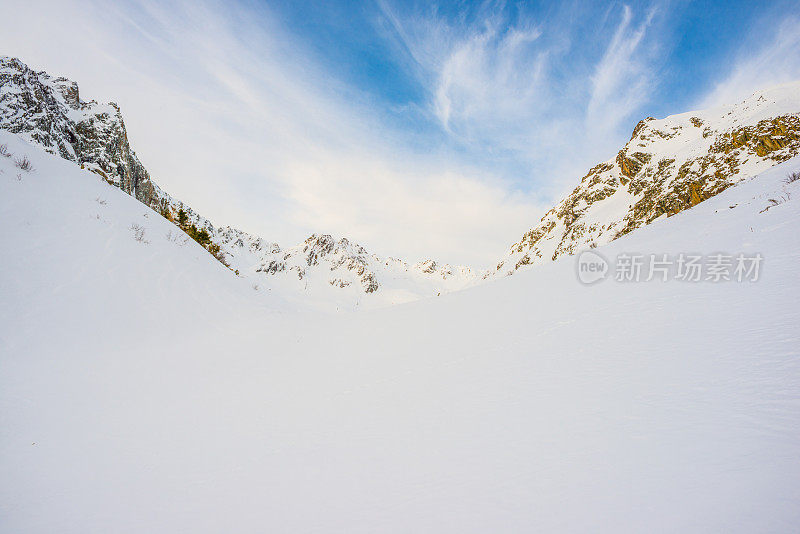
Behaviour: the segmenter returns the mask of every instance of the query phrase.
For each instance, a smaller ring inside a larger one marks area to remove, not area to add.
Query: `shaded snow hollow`
[[[786,172],[800,168],[800,159],[794,158],[683,213],[658,221],[597,250],[610,258],[621,252],[762,253],[765,261],[757,283],[602,283],[587,288],[576,281],[574,259],[569,257],[464,291],[367,313],[328,315],[301,309],[277,288],[255,290],[152,211],[91,174],[0,131],[14,156],[29,155],[35,170],[19,171],[12,158],[0,157],[0,219],[4,257],[0,275],[0,531],[17,533],[334,532],[778,532],[794,530],[800,521],[800,308],[796,303],[800,280],[800,182],[783,183]]]

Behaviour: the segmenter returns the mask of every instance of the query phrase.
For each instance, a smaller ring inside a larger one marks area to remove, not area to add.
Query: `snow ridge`
[[[709,198],[738,183],[800,153],[800,81],[788,84],[757,92],[736,105],[675,115],[659,120],[650,117],[640,121],[634,129],[630,140],[615,157],[593,167],[570,194],[543,216],[539,224],[524,234],[488,276],[512,274],[523,266],[539,264],[607,243],[659,218],[671,216]]]

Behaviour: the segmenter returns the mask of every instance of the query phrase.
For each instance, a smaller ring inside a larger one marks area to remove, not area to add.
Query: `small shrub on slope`
[[[15,159],[15,165],[22,170],[28,172],[32,171],[33,167],[30,161],[27,156],[24,156],[20,159]]]
[[[207,228],[198,229],[196,225],[188,223],[188,215],[182,207],[178,212],[177,219],[177,224],[185,233],[199,244],[208,250],[211,255],[226,267],[230,267],[219,245],[213,242]],[[172,221],[171,214],[168,219]]]

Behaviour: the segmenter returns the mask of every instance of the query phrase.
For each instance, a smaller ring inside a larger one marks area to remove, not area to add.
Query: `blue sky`
[[[560,83],[567,83],[576,75],[590,75],[593,66],[599,61],[619,23],[626,4],[640,21],[652,11],[651,54],[661,72],[659,87],[654,88],[652,106],[669,112],[676,106],[686,105],[724,74],[728,65],[743,47],[758,45],[786,15],[800,12],[795,1],[765,3],[746,1],[716,2],[695,2],[681,0],[669,2],[456,2],[441,4],[422,2],[329,2],[324,3],[284,1],[268,3],[292,31],[308,43],[320,62],[329,65],[350,83],[366,90],[389,105],[424,104],[429,95],[414,74],[413,59],[392,24],[388,12],[400,18],[427,17],[467,32],[481,27],[487,18],[498,17],[501,22],[500,33],[527,26],[540,28],[543,34],[532,48],[548,48],[560,44],[561,62],[553,67],[561,76]]]
[[[119,102],[136,152],[163,188],[218,222],[236,226],[289,246],[314,231],[346,236],[376,252],[416,261],[427,257],[482,266],[492,263],[593,165],[613,156],[642,117],[667,115],[736,101],[758,88],[800,78],[800,6],[795,2],[692,2],[685,0],[638,2],[398,2],[393,0],[304,2],[282,0],[254,2],[128,0],[124,2],[30,0],[10,3],[19,16],[0,20],[4,54],[18,56],[33,67],[77,80],[85,97]],[[36,27],[15,24],[14,19],[37,19]]]
[[[520,167],[513,157],[475,131],[465,139],[453,134],[430,112],[431,102],[436,100],[429,78],[437,74],[434,67],[415,57],[414,47],[421,45],[406,34],[421,23],[429,33],[439,31],[465,39],[485,31],[486,24],[497,24],[495,40],[501,41],[512,32],[537,29],[540,33],[513,67],[524,71],[526,57],[533,62],[536,53],[550,54],[547,79],[548,95],[557,106],[588,106],[591,99],[590,79],[629,9],[631,28],[645,28],[635,59],[646,62],[652,71],[644,93],[619,120],[623,132],[630,130],[643,115],[665,116],[696,105],[718,83],[743,49],[759,46],[787,16],[800,14],[797,2],[693,2],[686,0],[655,2],[394,2],[380,0],[373,2],[310,2],[280,1],[266,4],[308,47],[309,53],[349,85],[365,93],[398,128],[408,128],[415,134],[472,154],[476,158],[491,158],[502,168],[512,163],[508,178],[521,188],[537,187],[526,160]]]

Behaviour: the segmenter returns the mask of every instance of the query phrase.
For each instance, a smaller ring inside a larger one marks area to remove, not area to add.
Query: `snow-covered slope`
[[[205,229],[211,240],[205,245],[216,257],[258,285],[274,283],[298,292],[304,298],[335,307],[372,307],[410,301],[466,287],[477,282],[486,273],[468,268],[443,264],[430,260],[415,264],[370,254],[361,246],[343,238],[336,240],[328,235],[312,235],[302,244],[285,249],[262,238],[228,226],[219,227],[158,187],[131,148],[119,107],[113,103],[103,105],[81,99],[78,84],[62,77],[54,78],[46,73],[34,71],[18,59],[0,56],[0,129],[20,135],[24,139],[99,175],[110,184],[117,186],[170,220],[176,221],[181,210],[187,214],[186,231],[192,225],[199,231]]]
[[[788,171],[800,169],[798,157],[670,218],[657,221],[597,250],[610,259],[621,253],[760,253],[764,259],[758,282],[663,282],[579,284],[570,257],[466,290],[368,313],[324,315],[298,310],[275,291],[253,290],[251,281],[238,278],[168,222],[119,190],[65,160],[45,155],[11,134],[0,133],[13,157],[0,157],[0,243],[4,252],[0,277],[0,531],[18,533],[333,532],[790,532],[800,523],[800,311],[795,298],[800,286],[800,182],[784,183]],[[25,172],[14,164],[27,153],[35,170]]]
[[[669,217],[721,192],[730,186],[800,153],[800,81],[755,93],[738,104],[716,109],[678,114],[659,120],[649,118],[642,120],[634,129],[631,139],[615,157],[592,168],[573,192],[543,216],[539,224],[524,234],[521,240],[513,245],[507,255],[496,267],[494,274],[511,274],[520,267],[539,264],[611,241],[661,217]]]

